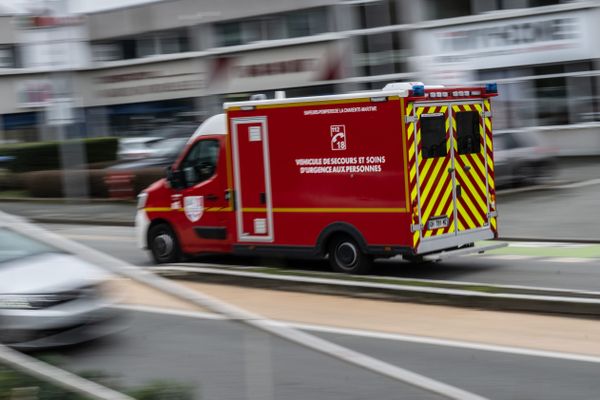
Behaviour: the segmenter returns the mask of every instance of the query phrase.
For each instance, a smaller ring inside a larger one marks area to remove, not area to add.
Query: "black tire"
[[[373,258],[362,252],[359,246],[355,240],[347,236],[336,236],[331,241],[329,247],[329,262],[332,269],[337,272],[341,272],[351,274],[365,274],[369,272],[373,265]]]
[[[169,263],[174,263],[180,261],[182,255],[177,238],[171,227],[167,224],[162,223],[151,227],[148,234],[148,246],[151,251],[153,260],[158,264]]]

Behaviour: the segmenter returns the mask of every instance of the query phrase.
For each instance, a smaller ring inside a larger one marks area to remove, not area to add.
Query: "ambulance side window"
[[[192,147],[182,162],[180,168],[184,177],[186,186],[188,187],[196,185],[212,177],[216,171],[219,149],[219,144],[217,140],[201,140]]]
[[[438,157],[444,157],[447,155],[445,121],[444,115],[440,114],[423,114],[420,118],[422,149],[422,156],[424,159]]]
[[[476,154],[480,153],[481,149],[479,125],[479,113],[475,111],[467,111],[465,112],[459,112],[455,113],[454,118],[456,118],[458,154]]]

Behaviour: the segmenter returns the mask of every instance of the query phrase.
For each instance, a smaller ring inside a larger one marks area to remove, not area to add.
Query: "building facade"
[[[54,128],[64,113],[70,126],[66,136],[140,136],[178,121],[200,121],[219,110],[223,101],[243,99],[260,92],[272,97],[275,90],[285,90],[288,96],[318,95],[379,88],[392,81],[421,81],[439,84],[496,81],[501,85],[495,112],[496,129],[541,130],[563,154],[600,153],[599,63],[600,45],[594,40],[599,34],[600,1],[522,0],[460,0],[450,3],[442,0],[306,0],[283,2],[253,0],[251,7],[238,0],[166,0],[137,6],[75,16],[0,9],[0,139],[7,141],[27,141],[57,138]],[[65,100],[66,107],[57,107],[57,98]],[[575,133],[578,143],[571,143]]]

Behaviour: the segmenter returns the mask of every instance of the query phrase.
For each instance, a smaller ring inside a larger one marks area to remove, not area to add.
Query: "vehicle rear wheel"
[[[157,264],[178,262],[181,258],[181,252],[177,238],[171,227],[167,224],[161,223],[150,228],[148,236],[148,245],[151,251],[153,259]]]
[[[366,274],[371,270],[373,263],[372,257],[362,252],[359,246],[354,239],[346,236],[337,236],[330,242],[329,251],[329,262],[332,269],[337,272],[341,272],[351,274]]]

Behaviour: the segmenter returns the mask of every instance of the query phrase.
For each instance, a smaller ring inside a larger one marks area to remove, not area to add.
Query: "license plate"
[[[448,226],[449,222],[449,221],[448,217],[440,217],[438,218],[430,219],[428,222],[428,229],[430,230],[434,230],[444,228]]]

